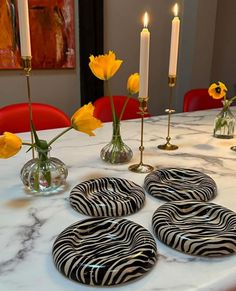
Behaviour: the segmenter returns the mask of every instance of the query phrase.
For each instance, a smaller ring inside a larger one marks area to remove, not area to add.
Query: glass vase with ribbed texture
[[[125,144],[122,139],[120,132],[120,122],[113,122],[113,132],[111,142],[106,145],[106,146],[102,148],[100,155],[101,159],[106,162],[112,164],[119,164],[128,163],[131,159],[133,155],[133,153],[130,147]]]
[[[223,100],[223,104],[224,106],[219,114],[218,113],[215,119],[213,134],[214,137],[224,139],[230,139],[234,137],[234,133],[235,123],[236,122],[235,117],[231,111],[229,106],[226,105]]]
[[[32,193],[37,194],[47,195],[57,193],[64,189],[66,183],[66,179],[68,175],[68,171],[66,165],[60,160],[54,157],[50,157],[50,148],[46,149],[37,149],[38,157],[30,160],[25,164],[21,170],[20,176],[23,183],[28,191]]]

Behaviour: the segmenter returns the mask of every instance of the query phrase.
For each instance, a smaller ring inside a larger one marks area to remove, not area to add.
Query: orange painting
[[[32,67],[36,69],[44,69],[75,68],[75,42],[74,19],[74,0],[29,0],[29,15],[31,42],[32,58]],[[17,0],[0,0],[0,25],[1,29],[0,38],[0,69],[14,69],[21,68],[20,47],[20,43],[17,13]]]

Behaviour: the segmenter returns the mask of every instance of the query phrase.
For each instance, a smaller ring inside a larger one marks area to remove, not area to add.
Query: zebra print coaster
[[[167,202],[156,210],[153,216],[152,221],[154,231],[158,239],[172,248],[191,255],[202,256],[222,256],[231,254],[236,252],[236,214],[230,210],[214,203],[187,200],[181,201]]]
[[[54,243],[52,252],[54,262],[58,270],[67,277],[84,284],[95,286],[109,286],[121,284],[134,280],[142,276],[152,268],[157,259],[157,250],[155,241],[152,235],[143,227],[133,222],[126,219],[108,218],[95,217],[87,219],[73,224],[64,230],[57,238]]]
[[[119,178],[110,178],[106,177],[104,178],[94,179],[83,182],[74,187],[72,190],[69,198],[71,206],[76,210],[84,214],[91,216],[105,216],[114,217],[128,215],[136,212],[144,205],[145,197],[144,189],[140,186],[131,181]]]
[[[164,169],[156,170],[147,175],[144,181],[144,187],[147,192],[153,196],[160,199],[167,201],[183,200],[190,199],[200,201],[208,201],[214,198],[217,193],[217,189],[216,184],[213,179],[209,176],[205,174],[195,170],[182,168],[166,168]]]

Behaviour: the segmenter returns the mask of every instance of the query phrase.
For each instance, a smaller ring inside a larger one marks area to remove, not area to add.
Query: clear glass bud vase
[[[47,195],[59,192],[61,191],[66,183],[66,179],[68,175],[68,171],[66,165],[60,160],[54,157],[50,157],[50,148],[44,150],[42,149],[37,149],[38,158],[32,159],[25,164],[21,170],[21,179],[23,183],[30,192],[37,194],[43,194]]]
[[[223,101],[224,106],[220,113],[218,114],[217,115],[215,119],[214,126],[213,136],[217,138],[228,139],[230,139],[234,137],[235,120],[235,116],[232,113],[229,106],[225,106],[224,102]]]
[[[101,159],[106,162],[113,164],[119,164],[126,163],[130,161],[133,155],[131,148],[126,145],[123,141],[121,137],[120,130],[120,124],[119,122],[115,123],[113,121],[113,133],[111,142],[106,145],[106,146],[102,148],[100,155]]]

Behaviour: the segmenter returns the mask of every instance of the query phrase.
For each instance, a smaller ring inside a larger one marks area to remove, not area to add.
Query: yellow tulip
[[[97,128],[102,127],[102,122],[94,117],[93,115],[94,109],[95,108],[92,104],[92,103],[87,104],[89,105],[85,105],[76,111],[73,115],[71,119],[72,125],[73,128],[79,131],[87,134],[91,136],[93,136],[95,135],[92,131],[96,129]]]
[[[131,74],[128,79],[127,84],[127,89],[129,93],[130,94],[132,95],[138,93],[139,91],[139,74],[137,73],[133,73],[135,74]]]
[[[220,99],[224,97],[225,97],[227,90],[227,88],[224,83],[220,82],[216,82],[218,83],[214,83],[209,87],[208,91],[209,95],[215,99]]]
[[[117,71],[120,67],[123,61],[121,60],[116,60],[116,54],[111,51],[110,50],[108,54],[100,55],[96,57],[95,58],[92,54],[89,59],[90,59],[89,66],[93,74],[98,78],[102,80],[107,80],[111,78]]]
[[[2,136],[0,136],[0,158],[5,158],[5,159],[9,158],[13,156],[21,149],[22,143],[21,139],[19,137],[12,133],[8,132],[4,132]]]

